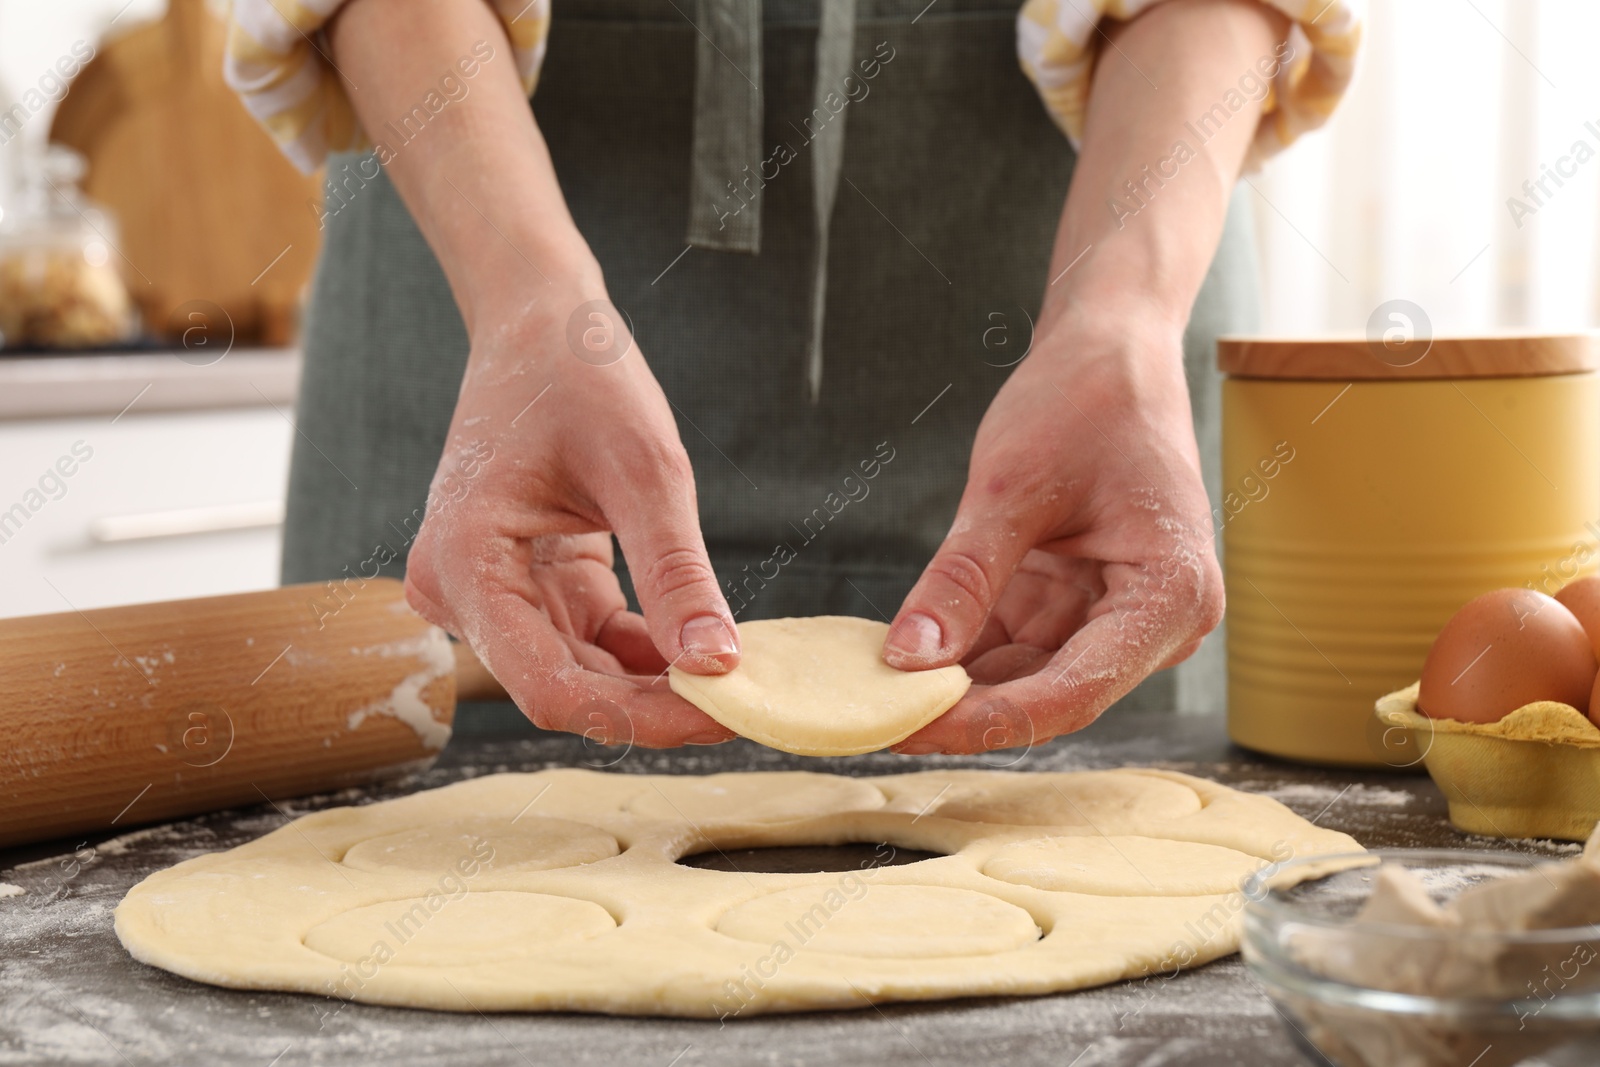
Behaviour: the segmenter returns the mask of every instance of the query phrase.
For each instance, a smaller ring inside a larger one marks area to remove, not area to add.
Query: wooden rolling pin
[[[128,826],[244,804],[258,804],[390,778],[429,765],[449,738],[457,700],[505,699],[505,694],[469,652],[407,608],[398,581],[377,579],[285,587],[267,592],[0,620],[0,846]]]

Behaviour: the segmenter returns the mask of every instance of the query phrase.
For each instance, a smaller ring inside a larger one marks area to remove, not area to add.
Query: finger
[[[593,699],[567,712],[552,728],[581,735],[588,743],[657,749],[691,745],[718,744],[736,738],[735,732],[713,722],[704,728],[676,721],[680,706],[693,707],[672,692],[643,688],[624,679],[606,678],[607,682],[617,682],[621,687],[611,692],[602,692]]]
[[[629,674],[656,675],[668,670],[668,662],[662,657],[652,641],[646,624],[642,616],[634,612],[620,611],[612,615],[602,626],[596,637],[595,644],[613,655]]]
[[[601,503],[622,547],[652,643],[665,661],[693,673],[718,675],[734,668],[740,659],[737,629],[709,561],[699,525],[692,474],[682,448],[660,449],[643,470],[635,466],[618,479]]]
[[[1037,728],[1027,711],[1005,697],[1006,686],[974,684],[954,707],[935,723],[944,725],[941,731],[925,728],[893,747],[895,752],[907,755],[916,755],[946,752],[974,753],[1016,748],[1029,749],[1040,741]]]
[[[1004,699],[1024,714],[1038,743],[1091,724],[1103,710],[1211,628],[1220,605],[1202,590],[1166,589],[1170,596],[1152,597],[1145,581],[1148,568],[1129,565],[1107,567],[1110,593],[1094,610],[1092,618],[1040,670],[967,697],[941,717],[902,743],[907,751],[975,752],[984,750],[984,732],[990,728],[982,701]],[[1207,580],[1201,572],[1180,571],[1166,581],[1173,586]]]
[[[1183,646],[1171,655],[1158,666],[1157,670],[1163,670],[1174,667],[1190,658],[1200,649],[1202,642],[1198,639]]]
[[[998,616],[990,614],[978,636],[962,661],[969,671],[972,665],[989,652],[1012,643],[1011,635]]]
[[[994,491],[975,492],[969,485],[949,534],[900,608],[884,646],[883,658],[890,666],[903,670],[919,670],[956,663],[972,648],[1013,573],[1036,543],[1041,521],[1038,507],[1028,507],[1014,493],[1000,499]]]
[[[1053,650],[1057,649],[1085,624],[1091,608],[1106,595],[1106,589],[1100,573],[1104,563],[1098,560],[1064,557],[1043,551],[1037,551],[1029,554],[1009,583],[997,614],[1016,621],[1011,624],[1013,642]]]
[[[545,729],[573,732],[599,743],[626,743],[649,748],[671,747],[688,743],[713,743],[731,736],[730,731],[668,689],[646,689],[625,678],[582,669],[564,638],[537,607],[504,587],[471,590],[468,581],[454,581],[437,572],[463,636],[531,722]]]
[[[1047,665],[1052,657],[1050,650],[1023,644],[1008,644],[990,650],[964,666],[967,672],[976,684],[994,685],[1033,673]]]
[[[1023,645],[1053,652],[1084,624],[1089,607],[1106,593],[1099,573],[1101,561],[1063,557],[1037,548],[1026,556],[1011,577],[999,602],[961,662],[971,671],[972,666],[989,653],[1004,646]]]
[[[1116,697],[1098,703],[1088,694],[1079,693],[1076,700],[1069,700],[1069,690],[1056,688],[1064,671],[1058,655],[1024,677],[988,685],[981,692],[976,684],[963,699],[942,716],[895,747],[897,751],[909,754],[948,753],[974,753],[1021,744],[1034,745],[1090,725]],[[1005,715],[996,723],[996,706],[1005,708]]]
[[[560,633],[561,638],[566,645],[574,661],[586,671],[621,677],[628,673],[618,659],[606,650],[565,633]]]

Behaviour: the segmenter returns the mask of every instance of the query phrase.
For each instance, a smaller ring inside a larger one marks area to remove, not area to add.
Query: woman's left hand
[[[1242,86],[1241,73],[1262,72],[1285,57],[1290,23],[1268,5],[1244,0],[1185,0],[1152,5],[1130,20],[1106,20],[1104,33],[1117,55],[1095,65],[1079,151],[1055,244],[1035,344],[991,405],[977,433],[965,492],[951,532],[900,610],[883,653],[888,664],[911,671],[962,662],[977,683],[954,709],[895,747],[899,752],[972,752],[1034,744],[1083,727],[1151,672],[1183,661],[1221,620],[1224,598],[1182,366],[1184,326],[1215,256],[1235,183],[1257,132],[1267,94],[1242,96],[1224,123],[1196,146],[1190,120]],[[1174,138],[1182,138],[1190,153],[1177,160]]]
[[[966,753],[1034,744],[1081,728],[1152,672],[1189,657],[1222,616],[1223,592],[1182,367],[1181,325],[1145,315],[1057,316],[993,401],[977,433],[965,492],[950,532],[896,617],[883,656],[890,665],[911,671],[962,662],[975,683],[955,708],[896,747],[901,753]]]

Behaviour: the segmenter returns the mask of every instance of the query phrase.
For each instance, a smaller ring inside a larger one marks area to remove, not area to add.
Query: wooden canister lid
[[[1553,335],[1485,335],[1413,341],[1404,346],[1389,346],[1357,336],[1310,338],[1223,337],[1218,339],[1218,367],[1225,375],[1246,378],[1294,380],[1399,380],[1546,376],[1594,371],[1600,364],[1600,333],[1576,333]]]

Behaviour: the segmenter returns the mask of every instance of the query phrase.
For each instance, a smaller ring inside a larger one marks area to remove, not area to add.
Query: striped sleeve
[[[223,77],[248,110],[299,169],[308,173],[316,169],[330,152],[359,149],[371,145],[355,118],[342,76],[331,59],[322,28],[346,0],[234,0],[229,6]],[[532,94],[544,55],[550,15],[550,0],[488,0],[508,34],[514,63],[526,92]]]
[[[1327,120],[1352,80],[1361,37],[1360,0],[1260,0],[1290,17],[1294,24],[1287,45],[1241,73],[1241,94],[1265,93],[1263,114],[1246,165],[1251,168]],[[1081,139],[1094,65],[1106,40],[1100,25],[1102,19],[1128,20],[1161,0],[1026,0],[1017,17],[1018,56],[1022,69],[1036,87],[1052,119],[1075,144]]]

